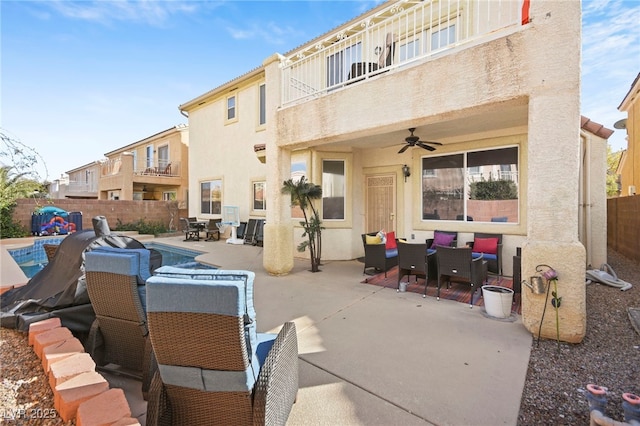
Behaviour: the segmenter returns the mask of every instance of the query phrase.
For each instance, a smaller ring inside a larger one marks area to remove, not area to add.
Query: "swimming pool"
[[[16,249],[7,250],[29,279],[31,278],[43,268],[48,262],[46,254],[42,246],[44,244],[60,244],[64,238],[53,239],[49,238],[46,239],[37,239],[32,246]],[[195,257],[204,253],[199,251],[185,249],[168,245],[155,243],[146,243],[145,247],[159,251],[162,255],[162,265],[177,265],[195,262]]]
[[[12,249],[8,250],[9,253],[24,272],[29,279],[42,269],[49,262],[43,247],[43,244],[60,244],[64,238],[43,238],[34,240],[34,244],[30,246],[18,249]]]

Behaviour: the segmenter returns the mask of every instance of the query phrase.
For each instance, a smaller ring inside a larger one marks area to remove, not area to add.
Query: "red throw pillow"
[[[473,252],[479,253],[492,254],[497,254],[498,238],[474,238]]]
[[[397,245],[395,237],[395,233],[396,232],[392,231],[391,232],[387,232],[386,237],[386,243],[385,249],[393,249],[397,248]]]

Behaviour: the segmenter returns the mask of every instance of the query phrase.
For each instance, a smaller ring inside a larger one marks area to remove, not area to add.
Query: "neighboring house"
[[[97,199],[99,191],[100,161],[95,161],[68,171],[58,179],[54,180],[50,186],[49,191],[50,197],[54,199]]]
[[[99,177],[99,199],[118,200],[175,200],[186,203],[188,194],[188,155],[189,133],[187,125],[179,125],[105,154],[106,160],[101,163]]]
[[[640,185],[640,74],[638,74],[631,86],[629,91],[618,108],[621,111],[627,112],[627,119],[619,121],[615,126],[622,129],[626,128],[627,136],[627,149],[622,153],[619,170],[621,183],[621,196],[625,196],[636,195]]]
[[[604,147],[579,126],[581,2],[474,0],[450,3],[389,1],[284,55],[276,54],[264,60],[263,65],[178,107],[190,119],[189,213],[204,219],[221,217],[220,206],[238,206],[241,220],[265,216],[263,265],[271,275],[291,272],[295,248],[302,239],[298,216],[281,190],[284,180],[303,175],[323,188],[323,199],[318,204],[323,220],[322,260],[354,259],[363,255],[361,233],[385,229],[416,242],[423,242],[437,230],[458,231],[460,245],[472,240],[475,232],[503,234],[504,275],[511,275],[516,247],[522,247],[522,277],[536,276],[538,265],[551,265],[560,273],[559,294],[562,298],[560,339],[579,343],[586,333],[586,305],[584,283],[587,262],[583,237],[590,248],[606,247],[606,233],[593,232],[594,226],[606,227]],[[523,286],[522,324],[536,335],[545,309],[545,295],[534,294]],[[509,196],[471,200],[471,182],[496,180],[509,189]],[[545,315],[541,335],[556,338],[555,316]],[[443,145],[425,144],[435,151],[421,148],[410,136],[410,127],[422,141],[436,141]]]

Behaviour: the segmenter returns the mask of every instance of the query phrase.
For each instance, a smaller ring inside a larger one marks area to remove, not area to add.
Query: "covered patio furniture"
[[[437,298],[439,301],[441,287],[443,280],[447,280],[447,287],[449,287],[451,281],[467,283],[471,285],[470,303],[470,307],[473,307],[473,293],[487,281],[487,263],[482,256],[474,258],[472,256],[472,249],[468,247],[453,248],[453,247],[439,246],[436,254],[438,269],[438,277]],[[426,297],[426,288],[423,297]]]
[[[146,281],[150,276],[150,251],[146,249],[131,249],[108,247],[98,247],[85,254],[86,286],[96,318],[91,327],[85,347],[96,363],[98,367],[112,371],[114,365],[116,372],[141,379],[143,383],[143,394],[147,392],[154,364],[151,345],[148,335],[146,312]]]
[[[179,218],[182,226],[182,230],[185,234],[185,241],[199,241],[200,237],[200,230],[195,224],[195,222],[191,222],[186,218]]]
[[[220,240],[220,231],[218,225],[220,222],[221,224],[222,219],[210,219],[206,230],[206,235],[205,240],[208,241],[213,240],[217,241]]]
[[[484,233],[474,233],[474,242],[467,242],[467,245],[473,249],[473,256],[478,257],[482,256],[488,263],[488,271],[501,276],[503,272],[502,263],[502,234]]]
[[[378,232],[373,232],[361,235],[365,253],[363,274],[366,273],[367,268],[374,268],[375,271],[384,272],[386,277],[387,271],[398,264],[398,252],[397,247],[391,247],[396,243],[395,236],[388,235],[389,247],[387,247],[387,243],[382,241],[378,236]]]
[[[253,296],[254,273],[248,271],[203,270],[162,267],[147,282],[149,332],[158,363],[158,370],[153,379],[147,407],[146,425],[285,425],[298,392],[298,354],[296,328],[293,322],[285,323],[278,334],[257,333]]]
[[[411,243],[399,241],[397,242],[398,262],[398,291],[400,288],[400,282],[405,275],[409,276],[413,275],[417,283],[417,277],[423,277],[425,280],[425,289],[428,284],[428,257],[433,256],[427,253],[427,243]]]

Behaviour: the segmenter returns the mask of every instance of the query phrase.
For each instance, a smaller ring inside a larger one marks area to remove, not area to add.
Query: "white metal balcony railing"
[[[299,51],[284,59],[281,64],[282,74],[282,106],[317,97],[349,84],[372,77],[413,62],[471,42],[510,27],[518,27],[521,21],[523,0],[406,0],[398,2],[319,41],[314,45]]]

